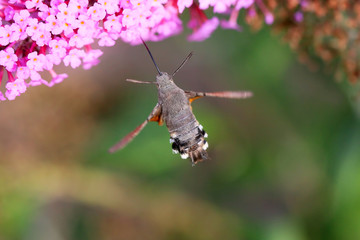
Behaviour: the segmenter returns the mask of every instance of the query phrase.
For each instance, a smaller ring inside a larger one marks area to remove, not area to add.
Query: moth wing
[[[253,93],[249,91],[230,91],[210,92],[201,92],[189,91],[185,91],[185,93],[188,98],[190,103],[195,100],[202,97],[213,97],[224,98],[239,99],[243,99],[248,98],[253,96]]]
[[[158,104],[157,104],[146,120],[123,138],[117,143],[109,149],[109,152],[112,153],[119,150],[123,148],[137,136],[147,124],[150,121],[158,121],[160,126],[160,121],[162,121],[161,112],[161,106]]]

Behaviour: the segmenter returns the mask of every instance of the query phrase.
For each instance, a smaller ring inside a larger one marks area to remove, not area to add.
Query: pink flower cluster
[[[139,44],[141,36],[144,40],[157,41],[182,32],[182,22],[179,17],[186,7],[190,10],[190,20],[187,26],[194,31],[187,39],[191,41],[201,41],[209,37],[214,30],[220,25],[224,28],[241,29],[237,24],[237,17],[240,10],[255,5],[254,0],[106,0],[0,0],[0,87],[4,73],[8,73],[5,94],[0,91],[0,102],[7,99],[12,100],[26,91],[29,86],[45,85],[50,87],[66,79],[68,74],[57,74],[53,67],[62,63],[73,68],[81,66],[88,69],[99,62],[98,58],[103,54],[96,46],[113,46],[116,40],[120,38],[124,41],[133,44]],[[203,10],[212,8],[215,13],[230,14],[230,19],[221,21],[216,17],[208,18]],[[255,0],[259,8],[266,14],[266,9],[260,0]],[[47,71],[53,77],[49,80],[44,80],[42,74]]]

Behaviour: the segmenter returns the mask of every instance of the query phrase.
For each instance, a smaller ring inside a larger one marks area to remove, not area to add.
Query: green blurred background
[[[111,155],[106,150],[144,120],[157,102],[156,87],[125,82],[126,78],[154,81],[156,72],[143,46],[132,47],[120,42],[114,47],[105,49],[99,65],[90,70],[62,68],[59,72],[67,72],[70,76],[64,82],[50,89],[44,86],[32,88],[14,101],[2,102],[0,109],[0,240],[123,239],[247,239],[251,240],[360,239],[360,141],[359,119],[346,89],[351,87],[346,81],[337,83],[332,76],[321,71],[312,72],[297,61],[297,55],[267,28],[254,33],[245,28],[243,32],[217,30],[210,39],[200,43],[187,43],[185,34],[161,42],[148,44],[161,70],[172,73],[191,50],[196,54],[177,75],[175,81],[181,88],[202,91],[237,90],[252,90],[255,97],[246,100],[200,99],[193,103],[193,111],[209,135],[209,152],[211,160],[192,167],[189,161],[172,154],[167,128],[151,122],[137,138],[123,150]]]

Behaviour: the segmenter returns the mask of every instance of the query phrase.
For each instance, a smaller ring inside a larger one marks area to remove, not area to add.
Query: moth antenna
[[[149,49],[147,45],[143,39],[142,38],[141,36],[140,38],[142,42],[146,48],[155,66],[160,76],[161,74],[162,76],[161,70],[160,72],[159,68],[156,63],[152,55],[152,54]]]
[[[172,75],[173,76],[183,67],[188,60],[192,57],[193,53],[194,52],[190,52],[188,56],[184,59],[180,66],[176,69]]]

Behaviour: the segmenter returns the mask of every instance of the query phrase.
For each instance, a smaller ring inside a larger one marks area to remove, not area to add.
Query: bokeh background
[[[209,135],[209,152],[211,160],[192,167],[189,161],[172,154],[166,127],[151,122],[132,143],[120,152],[109,154],[106,150],[144,120],[157,103],[156,87],[125,82],[126,78],[148,81],[155,80],[156,71],[143,46],[133,47],[120,42],[114,47],[105,50],[99,65],[89,70],[63,68],[70,77],[54,88],[40,87],[32,88],[14,101],[2,102],[0,108],[0,240],[129,239],[247,239],[251,240],[360,239],[360,147],[359,114],[355,87],[346,81],[338,82],[320,66],[315,72],[299,62],[296,54],[267,28],[254,33],[245,26],[243,32],[217,30],[210,39],[200,43],[187,43],[185,34],[161,42],[148,44],[161,70],[172,73],[191,50],[196,54],[176,76],[175,81],[181,88],[202,91],[237,90],[252,90],[255,97],[246,100],[200,99],[193,103],[193,111]]]

